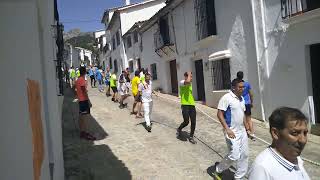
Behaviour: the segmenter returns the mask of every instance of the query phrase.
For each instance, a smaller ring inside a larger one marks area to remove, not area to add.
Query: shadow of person
[[[88,117],[87,121],[87,125],[90,133],[92,133],[93,136],[96,137],[97,140],[101,140],[106,138],[108,135],[105,131],[99,124],[95,118],[90,114],[86,117]]]
[[[179,135],[176,136],[176,138],[182,141],[187,141],[189,137],[189,133],[188,133],[185,131],[181,131]]]
[[[225,180],[234,180],[234,173],[228,169],[222,172],[222,179]],[[211,166],[207,168],[207,173],[212,177],[215,179],[214,173],[216,168],[217,162],[216,164]]]
[[[130,171],[122,161],[114,154],[109,146],[105,144],[99,145],[95,145],[93,141],[89,141],[84,139],[80,139],[79,135],[78,118],[78,103],[73,102],[74,96],[71,91],[71,89],[66,89],[63,105],[62,121],[63,141],[63,151],[65,174],[65,180],[87,180],[96,179],[100,180],[109,179],[114,179],[129,180],[133,178]],[[90,132],[97,136],[98,139],[104,139],[109,135],[99,124],[93,116],[89,115],[87,123]]]
[[[148,126],[147,128],[146,122],[141,122],[137,124],[136,125],[136,126],[141,125],[145,128],[146,131],[148,131]],[[152,126],[152,123],[151,124]]]

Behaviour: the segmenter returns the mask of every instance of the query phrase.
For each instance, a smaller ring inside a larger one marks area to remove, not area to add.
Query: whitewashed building
[[[251,8],[249,0],[241,1],[223,0],[225,1],[201,0],[169,0],[167,5],[141,26],[140,31],[142,38],[142,53],[141,61],[142,67],[148,67],[151,69],[156,69],[156,73],[152,72],[153,76],[162,77],[155,80],[155,88],[160,88],[166,93],[178,94],[178,81],[184,79],[183,74],[187,71],[193,71],[193,92],[196,99],[203,102],[209,106],[216,107],[219,99],[230,87],[230,81],[236,77],[236,72],[242,70],[245,74],[245,79],[251,83],[255,97],[253,115],[262,120],[261,106],[258,78],[254,36],[252,36],[254,31],[253,26],[253,20]]]
[[[57,9],[57,1],[45,0],[30,0],[26,1],[0,1],[0,21],[1,23],[0,34],[1,41],[0,46],[1,59],[0,64],[2,68],[0,74],[2,78],[0,92],[1,103],[0,114],[1,112],[0,141],[0,180],[19,180],[21,179],[30,180],[34,179],[45,180],[51,179],[56,180],[60,180],[64,179],[64,168],[62,144],[62,105],[63,97],[62,80],[63,40],[63,27],[59,22],[59,17]]]
[[[126,53],[125,47],[124,46],[123,35],[126,34],[129,29],[137,22],[146,20],[153,16],[155,13],[165,5],[165,0],[147,0],[149,1],[144,1],[140,3],[132,4],[128,4],[122,7],[114,8],[105,11],[102,19],[102,23],[104,23],[106,28],[106,35],[107,45],[106,55],[104,61],[107,61],[107,65],[113,70],[111,71],[119,72],[123,69],[129,67],[128,59]]]
[[[80,60],[80,54],[79,50],[75,48],[75,47],[70,44],[66,44],[65,47],[66,56],[65,57],[65,61],[67,65],[68,68],[71,68],[73,66],[74,68],[79,67],[81,63]]]
[[[80,66],[84,65],[87,66],[93,65],[93,62],[94,56],[91,50],[86,49],[79,47],[75,47],[75,48],[77,51],[79,55],[79,58]]]
[[[255,29],[254,33],[256,41],[256,48],[261,85],[260,85],[265,113],[265,117],[269,117],[273,109],[279,106],[289,106],[299,108],[309,117],[312,128],[312,132],[319,134],[320,112],[320,71],[318,70],[320,57],[320,1],[308,0],[265,0],[263,1],[252,1],[254,17],[254,25]],[[318,132],[314,131],[318,125]]]
[[[105,48],[107,48],[106,45],[106,37],[105,30],[99,30],[94,32],[95,42],[95,48],[97,49],[98,53],[96,59],[97,57],[97,64],[102,66],[102,67],[104,70],[106,65],[105,56]]]

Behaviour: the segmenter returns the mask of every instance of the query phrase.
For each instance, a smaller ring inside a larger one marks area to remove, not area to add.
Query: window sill
[[[212,43],[218,39],[218,36],[216,35],[212,35],[210,36],[209,36],[194,43],[194,50],[202,49],[205,48],[209,48],[207,47],[212,46]]]
[[[309,11],[303,13],[283,20],[283,22],[289,24],[289,25],[301,23],[315,18],[319,18],[320,16],[320,8],[319,8],[317,9],[316,9]]]

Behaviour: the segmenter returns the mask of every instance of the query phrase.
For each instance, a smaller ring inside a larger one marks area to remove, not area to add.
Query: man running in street
[[[91,80],[91,86],[92,88],[96,86],[96,82],[94,70],[93,69],[91,65],[89,71],[89,76]]]
[[[232,90],[221,98],[218,105],[218,111],[217,115],[220,122],[223,128],[226,141],[229,149],[229,153],[227,155],[220,163],[216,163],[215,176],[216,180],[221,180],[222,176],[222,172],[230,167],[234,163],[236,163],[236,171],[234,177],[236,180],[243,179],[247,172],[248,166],[248,139],[246,131],[245,115],[244,114],[245,108],[245,104],[244,100],[242,96],[244,85],[243,81],[235,78],[232,82]]]
[[[185,79],[180,81],[180,91],[181,105],[183,120],[184,120],[178,128],[177,131],[177,137],[181,136],[181,132],[183,128],[187,126],[189,123],[190,120],[191,122],[191,129],[190,133],[189,142],[196,145],[196,141],[194,139],[194,133],[196,126],[196,114],[195,103],[194,98],[192,92],[192,72],[186,72],[185,71],[184,76]]]
[[[101,67],[98,67],[96,73],[96,78],[98,82],[98,88],[99,92],[103,92],[103,74],[102,76],[103,73]]]
[[[153,106],[152,95],[153,92],[152,87],[151,77],[150,74],[146,74],[145,77],[145,83],[140,83],[139,86],[139,93],[141,93],[141,97],[144,110],[144,117],[146,124],[147,128],[146,128],[148,132],[151,132],[151,125],[150,118],[152,111]]]
[[[135,71],[135,76],[132,80],[131,87],[132,85],[132,92],[134,99],[133,107],[132,110],[131,114],[136,114],[136,118],[142,118],[141,111],[141,97],[138,92],[138,86],[140,83],[139,71]],[[137,112],[135,112],[135,108],[137,105]]]
[[[245,101],[245,108],[246,108],[245,112],[246,122],[248,127],[247,131],[248,137],[254,140],[254,134],[253,123],[251,117],[251,109],[253,106],[253,94],[251,90],[251,86],[249,82],[245,81],[244,82],[244,88],[243,93],[242,95]],[[240,72],[237,72],[237,79],[242,80],[244,75],[242,71],[238,71]]]
[[[69,80],[70,84],[70,87],[73,88],[75,83],[76,73],[73,66],[71,66],[70,70],[69,68],[69,72],[70,82]]]
[[[92,105],[91,104],[88,96],[85,78],[86,74],[86,68],[84,67],[80,67],[80,76],[77,80],[75,84],[76,88],[76,92],[79,102],[79,122],[80,134],[80,138],[86,139],[89,140],[96,140],[96,138],[90,134],[87,130],[87,125],[88,117],[90,114],[90,109]]]
[[[118,85],[118,90],[120,97],[120,99],[119,104],[120,102],[119,108],[122,109],[126,107],[127,107],[127,103],[124,103],[124,101],[128,96],[128,89],[126,81],[126,77],[127,73],[124,71],[122,71],[122,73],[119,78]]]
[[[110,91],[110,76],[111,76],[109,67],[108,66],[105,73],[105,78],[106,90],[106,94],[107,98],[109,96],[111,96]]]
[[[115,73],[114,71],[110,78],[110,86],[113,92],[113,95],[111,100],[115,102],[118,102],[117,96],[118,92],[117,87],[117,77]]]

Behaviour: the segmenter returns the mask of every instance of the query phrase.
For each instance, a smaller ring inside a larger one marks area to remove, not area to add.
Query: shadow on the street
[[[66,89],[63,107],[63,149],[64,155],[65,177],[66,180],[82,180],[105,179],[119,179],[127,180],[132,179],[131,171],[126,166],[112,151],[109,146],[105,144],[95,145],[93,141],[84,140],[79,138],[78,113],[78,103],[74,101],[74,95],[70,88]],[[105,139],[108,135],[108,134],[99,124],[93,116],[89,116],[87,123],[90,132],[99,140]]]
[[[190,136],[188,132],[184,131],[181,131],[179,135],[175,137],[181,141],[187,141]]]
[[[234,180],[234,173],[228,169],[222,172],[222,178],[220,179],[227,180]],[[212,177],[215,179],[214,173],[216,168],[216,165],[214,165],[207,168],[207,173]]]

